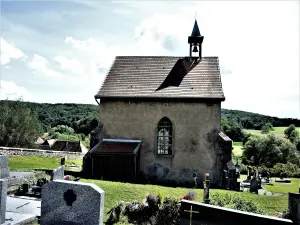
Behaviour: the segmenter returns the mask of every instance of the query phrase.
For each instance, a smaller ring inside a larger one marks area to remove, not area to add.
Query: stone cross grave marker
[[[6,156],[0,156],[0,179],[7,178],[11,177],[10,176],[10,171],[8,167],[8,157]]]
[[[64,180],[64,167],[63,165],[54,170],[53,171],[51,175],[50,181],[57,180]]]
[[[0,214],[0,224],[4,223],[6,221],[5,219],[6,213],[6,209],[7,193],[7,188],[8,180],[6,179],[0,179],[0,211],[1,209]]]
[[[204,188],[204,192],[203,201],[204,203],[208,204],[210,203],[209,194],[209,190],[210,184],[209,175],[207,172],[205,175]]]
[[[55,180],[44,185],[42,191],[41,214],[41,225],[54,225],[61,224],[59,225],[71,224],[86,225],[84,224],[93,225],[103,225],[104,209],[104,191],[94,184],[83,183],[79,182],[58,180]]]

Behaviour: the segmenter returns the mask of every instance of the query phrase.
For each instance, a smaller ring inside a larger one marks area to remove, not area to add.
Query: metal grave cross
[[[200,213],[197,211],[193,211],[192,208],[192,204],[190,210],[184,210],[184,212],[190,212],[190,225],[192,225],[192,213]]]

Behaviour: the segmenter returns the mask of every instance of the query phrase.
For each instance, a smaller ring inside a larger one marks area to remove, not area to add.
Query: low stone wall
[[[65,157],[66,159],[73,160],[82,160],[84,155],[83,153],[74,152],[54,151],[48,150],[34,149],[18,148],[4,147],[0,147],[0,155],[6,155],[10,157],[19,156],[36,156],[43,157],[58,158]]]

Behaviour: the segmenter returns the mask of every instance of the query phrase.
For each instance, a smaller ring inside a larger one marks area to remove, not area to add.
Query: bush
[[[266,137],[250,136],[248,140],[245,144],[242,158],[244,163],[249,164],[256,166],[265,166],[271,168],[277,163],[284,163],[284,164],[289,162],[296,165],[300,166],[300,156],[296,149],[295,145],[289,141],[283,138],[278,138],[273,135],[269,135]]]
[[[226,193],[225,195],[221,195],[217,193],[213,193],[212,195],[211,193],[211,204],[214,205],[238,210],[243,211],[254,213],[262,214],[262,210],[254,203],[251,201],[245,200],[237,196]]]
[[[264,134],[268,134],[272,129],[273,131],[273,127],[271,123],[265,123],[267,124],[263,125],[262,129],[262,133]]]
[[[290,163],[285,164],[279,163],[277,163],[274,167],[270,169],[270,175],[274,177],[280,177],[280,173],[281,174],[286,177],[296,177],[296,178],[300,177],[300,169],[297,165]]]
[[[293,143],[299,136],[299,134],[294,124],[292,124],[284,131],[285,137]]]

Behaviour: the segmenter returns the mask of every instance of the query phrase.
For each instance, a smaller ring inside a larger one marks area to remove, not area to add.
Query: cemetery
[[[168,189],[165,187],[151,188],[152,193],[144,196],[145,199],[141,202],[137,200],[133,201],[127,198],[123,195],[119,195],[121,199],[115,198],[116,202],[111,202],[111,191],[107,196],[101,186],[103,186],[106,190],[105,183],[112,183],[108,181],[100,181],[100,183],[65,175],[65,158],[61,158],[61,165],[54,169],[50,175],[43,178],[37,179],[36,183],[28,182],[28,180],[16,179],[17,172],[10,172],[7,156],[0,156],[1,168],[1,224],[117,224],[120,222],[127,224],[162,224],[158,221],[163,221],[163,224],[239,224],[251,224],[255,223],[262,224],[299,224],[299,215],[300,193],[288,193],[288,211],[284,218],[263,215],[259,208],[254,209],[256,205],[251,205],[251,202],[243,201],[242,198],[226,195],[222,198],[215,190],[210,188],[210,177],[207,172],[204,177],[203,187],[199,188],[196,181],[192,188],[186,189],[187,193],[182,192],[182,197],[177,199],[167,196]],[[245,186],[250,179],[250,186],[239,190],[235,189],[230,190],[230,182],[226,179],[226,188],[228,193],[243,193],[263,198],[275,198],[279,196],[266,196],[258,194],[259,186],[270,178],[261,178],[259,173],[252,173],[249,169],[249,176],[242,182]],[[226,203],[226,201],[230,201],[238,206],[238,201],[242,201],[242,204],[250,204],[253,209],[251,213],[244,209],[240,210],[223,207]],[[12,192],[7,190],[15,184],[20,187]],[[33,174],[23,173],[25,177]],[[105,205],[110,202],[110,209]],[[120,185],[130,185],[125,183]],[[14,174],[13,178],[10,173]]]
[[[293,131],[294,136],[281,142],[277,141],[274,136],[268,136],[265,143],[252,148],[251,143],[263,143],[264,139],[253,139],[249,136],[246,142],[254,152],[247,153],[241,166],[233,155],[233,141],[221,126],[221,103],[225,101],[220,65],[218,56],[202,56],[202,46],[204,37],[201,33],[195,17],[192,33],[187,38],[189,56],[116,56],[101,85],[94,97],[97,104],[99,121],[86,113],[86,120],[73,115],[72,122],[63,125],[56,124],[56,128],[47,125],[44,129],[52,132],[48,140],[41,139],[38,145],[32,145],[25,136],[23,143],[28,144],[28,148],[7,147],[13,145],[6,140],[20,139],[12,127],[22,127],[18,125],[8,125],[9,115],[13,110],[6,106],[5,117],[0,125],[2,137],[8,131],[13,130],[14,135],[0,139],[6,147],[0,147],[0,225],[100,225],[127,224],[150,225],[237,225],[269,224],[276,225],[300,224],[300,188],[295,188],[300,172],[296,167],[292,177],[281,172],[279,177],[271,176],[269,172],[259,170],[261,165],[269,169],[278,163],[299,167],[300,163],[296,140],[297,132]],[[38,127],[28,109],[29,118],[33,119],[25,129],[33,129],[37,135]],[[241,174],[241,167],[247,167],[247,175]],[[64,138],[69,139],[70,135],[81,140],[59,140]],[[277,159],[271,162],[272,154],[277,155]],[[65,116],[65,112],[59,112],[59,116]],[[270,157],[261,160],[263,154]],[[58,131],[69,132],[66,136]],[[90,145],[88,150],[83,143]],[[30,149],[34,146],[38,149]]]

